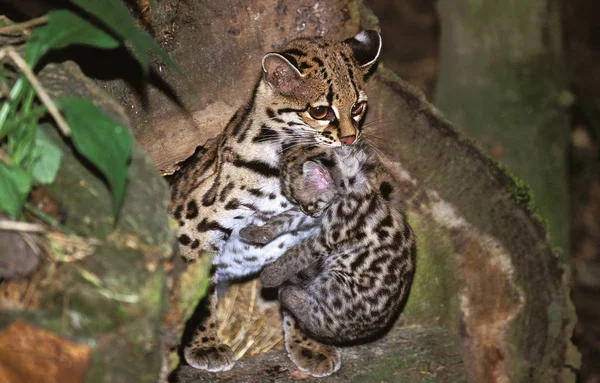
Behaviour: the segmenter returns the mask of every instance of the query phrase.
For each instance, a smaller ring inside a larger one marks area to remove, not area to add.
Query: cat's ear
[[[382,45],[382,40],[380,35],[377,31],[371,30],[366,30],[360,32],[353,37],[343,41],[343,43],[350,47],[353,53],[353,57],[360,66],[366,70],[367,70],[375,63],[379,56]]]
[[[291,64],[285,57],[277,53],[268,53],[263,57],[262,64],[265,79],[272,89],[284,95],[289,96],[293,95],[297,89],[301,86],[302,76],[298,69]]]
[[[322,165],[314,161],[306,161],[303,165],[303,175],[305,182],[307,182],[310,188],[316,190],[327,190],[333,186],[333,180],[328,170]]]

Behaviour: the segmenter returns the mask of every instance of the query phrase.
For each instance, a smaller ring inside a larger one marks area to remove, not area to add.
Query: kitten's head
[[[268,96],[272,98],[271,103],[280,117],[288,121],[290,142],[315,142],[321,146],[335,146],[350,145],[357,141],[360,136],[361,122],[365,114],[367,97],[364,91],[364,77],[378,58],[381,48],[381,37],[377,31],[362,31],[352,38],[338,42],[317,38],[311,39],[303,38],[291,41],[278,53],[270,53],[264,56],[263,61],[264,80],[268,85]]]
[[[359,145],[351,147],[347,146],[333,150],[333,162],[316,159],[307,160],[302,165],[302,174],[300,178],[295,176],[285,182],[293,184],[283,187],[288,191],[290,199],[294,200],[301,208],[304,213],[314,216],[320,215],[326,207],[336,200],[352,194],[360,196],[364,196],[372,192],[372,188],[369,176],[376,172],[369,173],[364,167],[368,167],[369,156]]]
[[[302,177],[296,181],[299,182],[291,188],[292,198],[296,202],[304,213],[315,217],[320,216],[323,211],[332,201],[336,196],[337,192],[334,181],[331,175],[330,170],[318,161],[310,160],[304,163],[302,167]]]

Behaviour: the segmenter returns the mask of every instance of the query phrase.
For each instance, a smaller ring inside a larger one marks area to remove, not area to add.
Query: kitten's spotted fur
[[[364,31],[342,42],[319,38],[314,39],[304,38],[291,41],[278,53],[270,53],[264,56],[262,64],[263,73],[248,104],[238,110],[221,134],[187,161],[172,182],[173,215],[179,222],[178,237],[182,256],[192,262],[207,250],[215,252],[213,274],[206,310],[209,314],[196,330],[190,343],[184,350],[185,360],[194,367],[211,371],[229,370],[235,364],[231,349],[219,341],[216,332],[215,309],[216,305],[215,286],[218,282],[231,280],[256,273],[314,231],[310,229],[285,234],[264,246],[255,246],[242,242],[239,237],[239,229],[254,223],[262,223],[267,219],[290,209],[291,203],[281,192],[280,167],[282,150],[301,144],[311,144],[327,148],[353,144],[361,136],[360,123],[365,112],[366,95],[364,91],[363,77],[379,55],[382,40],[376,31]],[[286,343],[302,344],[302,351],[291,358],[301,369],[315,376],[329,375],[339,368],[340,359],[338,351],[310,339],[297,330],[291,317],[286,317]]]
[[[262,272],[261,280],[266,287],[280,286],[280,299],[283,307],[293,315],[301,329],[323,341],[336,344],[362,341],[383,333],[393,322],[407,298],[415,269],[415,236],[406,220],[394,175],[368,148],[359,144],[325,151],[323,155],[315,157],[311,151],[299,148],[287,152],[283,162],[283,188],[287,196],[316,217],[312,219],[295,208],[270,219],[262,226],[248,226],[239,233],[243,240],[266,243],[287,232],[318,224],[318,233],[290,249]]]

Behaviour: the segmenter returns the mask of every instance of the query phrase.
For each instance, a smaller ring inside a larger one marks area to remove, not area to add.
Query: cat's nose
[[[340,140],[343,144],[347,145],[351,145],[355,140],[356,139],[356,135],[349,135],[347,136],[341,137]]]

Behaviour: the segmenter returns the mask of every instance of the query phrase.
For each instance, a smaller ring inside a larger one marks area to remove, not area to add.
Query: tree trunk
[[[567,109],[572,101],[568,88],[566,68],[562,45],[562,31],[560,23],[559,2],[555,0],[536,0],[524,2],[517,0],[483,2],[463,0],[449,0],[437,3],[442,21],[442,44],[440,70],[436,102],[441,111],[463,131],[478,140],[485,150],[495,158],[502,161],[518,176],[530,185],[535,195],[535,202],[543,218],[547,220],[551,243],[561,249],[566,262],[569,249],[568,232],[568,208],[566,154],[569,137]]]

